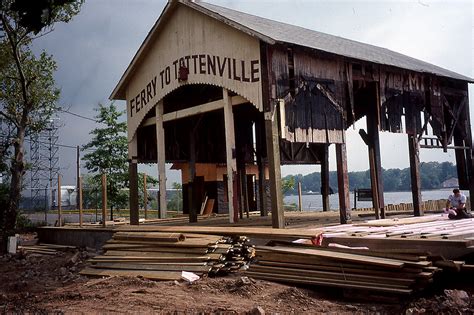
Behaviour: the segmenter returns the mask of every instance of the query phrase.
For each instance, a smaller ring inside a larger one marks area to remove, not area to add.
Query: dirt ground
[[[98,278],[92,279],[82,276],[78,272],[87,264],[86,260],[96,254],[82,249],[48,255],[28,253],[0,256],[0,313],[148,313],[183,314],[298,314],[306,313],[363,314],[474,314],[474,291],[472,287],[449,290],[439,290],[425,294],[425,296],[398,299],[393,297],[380,297],[319,287],[305,288],[246,278],[239,273],[217,278],[204,278],[192,284],[174,281],[168,282],[158,282],[136,278]]]

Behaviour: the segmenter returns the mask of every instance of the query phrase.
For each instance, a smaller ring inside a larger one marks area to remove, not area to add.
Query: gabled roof
[[[111,95],[110,99],[125,99],[124,86],[139,57],[146,49],[154,34],[176,5],[180,4],[185,5],[259,39],[270,44],[282,43],[302,46],[353,59],[391,66],[423,73],[434,74],[443,77],[451,78],[469,82],[474,82],[472,78],[457,73],[417,59],[380,47],[359,42],[272,20],[214,5],[202,2],[192,2],[183,0],[169,2],[143,43]]]

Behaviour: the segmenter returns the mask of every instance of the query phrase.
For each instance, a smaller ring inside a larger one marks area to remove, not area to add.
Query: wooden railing
[[[421,202],[421,209],[424,211],[435,210],[442,211],[446,206],[446,199],[442,199],[440,200],[429,200]],[[413,203],[401,203],[399,204],[387,204],[384,208],[386,212],[409,211],[414,211]],[[368,207],[370,208],[362,208],[352,209],[352,211],[375,211],[374,208]],[[466,208],[471,209],[470,201],[468,197],[466,203]]]

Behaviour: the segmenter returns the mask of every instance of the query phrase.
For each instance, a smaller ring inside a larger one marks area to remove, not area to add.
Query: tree
[[[124,189],[127,185],[128,180],[127,155],[128,150],[126,132],[126,122],[119,122],[119,119],[124,112],[118,110],[114,103],[107,106],[99,104],[97,109],[98,113],[96,119],[102,126],[91,131],[92,138],[90,142],[83,146],[82,151],[92,151],[84,154],[85,167],[93,174],[92,179],[99,184],[102,173],[107,175],[107,196],[111,211],[111,218],[113,218],[113,208],[121,207],[126,202],[126,198],[124,199]]]
[[[54,23],[62,21],[67,22],[79,11],[82,1],[76,1],[67,4],[54,6],[48,18],[42,20],[43,24],[32,27],[28,26],[23,13],[17,5],[20,1],[24,4],[28,1],[2,0],[0,4],[0,115],[7,126],[8,133],[1,138],[1,168],[8,168],[9,173],[8,196],[4,196],[7,204],[0,208],[0,235],[1,243],[0,250],[5,250],[7,237],[13,234],[18,214],[18,209],[21,193],[23,176],[26,168],[24,142],[28,135],[43,129],[56,108],[56,104],[59,99],[59,90],[55,86],[53,75],[56,65],[52,57],[43,51],[38,57],[32,52],[30,46],[36,34],[42,35],[51,30]]]
[[[172,184],[173,192],[173,193],[170,201],[168,202],[167,207],[168,209],[172,209],[177,211],[181,210],[183,204],[182,197],[182,185],[179,183],[175,182]]]
[[[285,195],[295,188],[295,180],[294,176],[287,176],[281,180],[281,187],[283,195]]]

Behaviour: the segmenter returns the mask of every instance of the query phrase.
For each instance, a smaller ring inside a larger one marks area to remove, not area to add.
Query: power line
[[[62,112],[67,113],[74,116],[91,121],[98,123],[99,123],[98,121],[92,118],[88,117],[75,113],[71,112],[71,111],[59,108],[58,110]]]
[[[61,147],[76,149],[77,149],[77,146],[68,145],[64,144],[57,143],[54,145]],[[51,143],[46,142],[38,141],[36,142],[43,144],[48,144],[48,145]],[[25,137],[25,141],[31,142],[31,140],[26,138]],[[84,149],[88,151],[94,151],[91,149]]]

